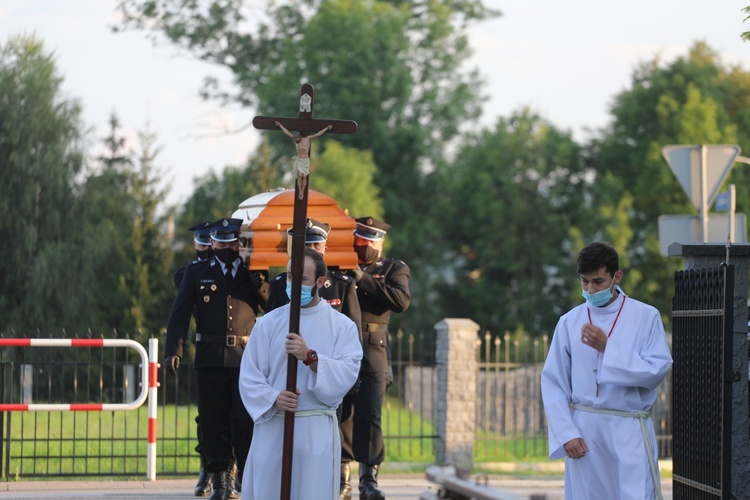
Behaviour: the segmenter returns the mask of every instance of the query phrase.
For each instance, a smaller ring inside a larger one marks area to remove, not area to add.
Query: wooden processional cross
[[[304,83],[301,88],[299,104],[299,114],[297,118],[283,117],[255,116],[252,122],[255,128],[261,129],[282,131],[290,135],[288,131],[294,131],[299,134],[294,139],[298,154],[294,159],[295,194],[293,214],[291,267],[292,279],[290,310],[289,331],[299,333],[301,298],[301,279],[303,274],[309,180],[309,164],[312,147],[311,139],[326,133],[354,134],[357,130],[357,122],[348,120],[313,119],[314,103],[314,90],[312,84]],[[285,412],[280,500],[290,500],[292,468],[294,428],[294,412]],[[291,353],[287,359],[287,369],[286,390],[294,392],[296,388],[297,372],[297,360]]]

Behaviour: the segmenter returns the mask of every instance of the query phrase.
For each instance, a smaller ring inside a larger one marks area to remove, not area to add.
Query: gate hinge
[[[732,383],[740,382],[741,380],[741,372],[739,371],[733,371],[732,374],[732,379],[727,381],[728,382],[734,382]]]

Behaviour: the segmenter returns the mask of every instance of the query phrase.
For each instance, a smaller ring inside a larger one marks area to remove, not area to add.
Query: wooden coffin
[[[243,220],[241,238],[247,243],[239,250],[249,269],[256,270],[266,270],[272,267],[286,267],[289,257],[287,250],[287,230],[292,227],[293,219],[294,189],[280,189],[255,195],[242,202],[232,216]],[[353,269],[357,267],[357,256],[353,248],[353,231],[356,225],[354,219],[338,206],[334,199],[318,191],[309,190],[307,216],[327,224],[331,227],[328,237],[325,259],[327,266],[345,269]]]

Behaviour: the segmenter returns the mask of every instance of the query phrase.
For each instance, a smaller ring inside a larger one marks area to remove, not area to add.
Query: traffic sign
[[[673,243],[703,243],[700,217],[695,215],[660,215],[658,219],[658,230],[661,256],[668,256],[668,247]],[[725,214],[709,214],[708,234],[706,243],[726,244],[730,231],[730,224],[729,217]],[[735,233],[732,243],[747,243],[747,226],[745,214],[739,213],[734,216],[734,229]]]
[[[701,154],[702,147],[706,149],[705,166],[706,188],[706,210],[714,201],[722,184],[732,169],[735,159],[741,153],[741,148],[736,145],[670,145],[662,147],[662,154],[696,209],[700,212],[702,204],[701,185],[702,187]]]
[[[723,192],[717,196],[714,208],[716,212],[722,212],[729,211],[730,207],[730,192]]]

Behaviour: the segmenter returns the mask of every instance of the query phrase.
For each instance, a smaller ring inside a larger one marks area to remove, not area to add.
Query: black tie
[[[232,281],[233,276],[232,275],[232,265],[230,264],[226,264],[225,280],[228,286],[230,286]]]

